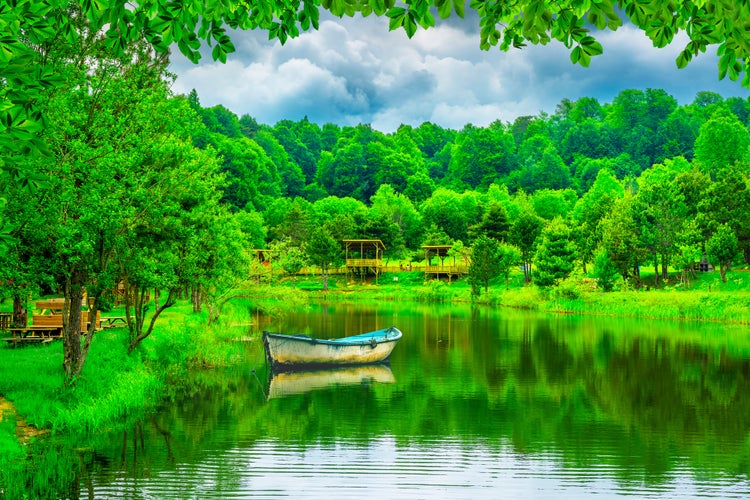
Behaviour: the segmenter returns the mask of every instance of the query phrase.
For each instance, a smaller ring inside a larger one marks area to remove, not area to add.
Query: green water
[[[310,307],[265,326],[270,330],[336,337],[397,325],[404,333],[387,367],[373,370],[302,374],[291,380],[269,377],[257,342],[247,343],[247,367],[200,373],[152,418],[124,432],[101,436],[84,446],[59,447],[55,453],[71,457],[73,475],[57,495],[87,498],[563,498],[635,496],[641,498],[750,497],[750,336],[744,327],[567,316],[544,316],[484,307],[389,303],[377,305],[340,304]]]

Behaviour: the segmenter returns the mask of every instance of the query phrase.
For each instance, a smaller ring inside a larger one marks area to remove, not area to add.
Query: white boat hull
[[[403,334],[395,327],[350,337],[329,340],[312,338],[296,335],[282,335],[265,332],[263,337],[267,356],[273,368],[289,368],[310,366],[371,364],[386,361],[390,356],[396,344]]]

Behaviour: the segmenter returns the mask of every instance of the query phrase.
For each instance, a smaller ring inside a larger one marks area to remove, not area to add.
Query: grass
[[[489,289],[474,297],[465,278],[448,280],[425,279],[422,272],[385,273],[379,276],[376,286],[373,280],[348,282],[344,276],[330,276],[328,293],[323,292],[320,277],[312,276],[277,282],[280,286],[305,291],[311,298],[331,300],[347,299],[408,300],[446,302],[471,302],[488,305],[553,312],[676,320],[710,321],[747,324],[750,320],[750,271],[744,268],[728,272],[727,282],[722,282],[718,272],[700,273],[688,285],[680,283],[676,272],[654,287],[653,271],[642,271],[642,287],[637,290],[620,281],[617,291],[606,293],[596,289],[596,281],[585,275],[575,275],[552,289],[540,289],[532,285],[524,285],[521,272],[512,273],[508,284],[500,278],[491,281]]]

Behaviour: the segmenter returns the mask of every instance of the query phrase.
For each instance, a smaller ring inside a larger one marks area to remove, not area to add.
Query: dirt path
[[[0,421],[2,421],[6,418],[12,417],[16,417],[16,436],[23,445],[33,438],[47,433],[47,431],[43,429],[39,429],[34,426],[27,424],[25,420],[18,417],[15,408],[12,403],[8,401],[4,398],[0,396]]]

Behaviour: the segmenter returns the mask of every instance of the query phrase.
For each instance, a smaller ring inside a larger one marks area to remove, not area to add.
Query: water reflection
[[[192,384],[139,427],[64,449],[87,450],[72,462],[80,496],[95,498],[271,497],[275,496],[350,498],[355,495],[370,498],[489,498],[522,496],[578,498],[582,495],[686,498],[701,496],[726,498],[750,496],[750,338],[744,328],[561,316],[543,316],[473,307],[402,304],[375,305],[337,304],[288,315],[274,329],[335,337],[396,324],[405,334],[392,355],[388,374],[314,373],[286,381],[247,369],[196,373]]]
[[[269,378],[269,387],[267,393],[268,399],[279,398],[320,390],[336,388],[343,386],[395,383],[395,379],[389,366],[384,364],[372,364],[374,365],[352,366],[315,370],[308,370],[288,371],[276,373],[272,372]]]

